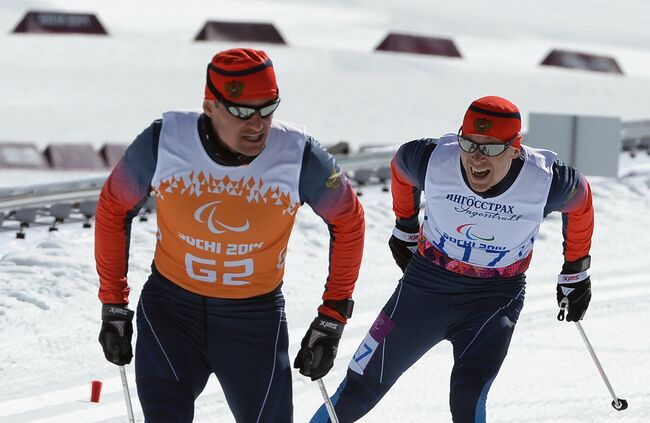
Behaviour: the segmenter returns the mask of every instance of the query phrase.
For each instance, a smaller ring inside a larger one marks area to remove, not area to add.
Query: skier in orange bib
[[[194,403],[213,372],[217,377],[237,422],[292,422],[291,378],[284,299],[281,291],[287,246],[298,208],[305,202],[326,222],[330,232],[330,249],[322,253],[329,258],[329,273],[317,316],[306,333],[294,365],[315,381],[331,369],[343,328],[352,311],[352,296],[361,261],[364,235],[364,212],[346,177],[331,155],[299,127],[272,119],[280,101],[273,65],[266,52],[240,48],[216,53],[208,67],[202,113],[172,111],[163,114],[135,139],[104,185],[96,214],[96,260],[100,283],[99,297],[102,303],[102,326],[99,339],[107,360],[121,366],[131,361],[132,311],[127,307],[129,292],[127,277],[131,221],[151,194],[156,200],[158,232],[152,271],[140,295],[137,311],[136,378],[138,394],[147,422],[189,422],[193,419]]]

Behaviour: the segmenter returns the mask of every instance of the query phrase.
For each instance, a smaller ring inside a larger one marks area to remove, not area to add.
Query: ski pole
[[[611,404],[618,412],[628,408],[628,403],[625,399],[619,398],[616,395],[592,346],[583,328],[579,321],[574,321],[575,324],[597,368],[613,400]],[[568,312],[568,299],[564,298],[560,303],[561,310],[558,316],[558,320],[564,320],[565,312]]]
[[[318,385],[331,421],[331,423],[340,423],[337,416],[333,405],[326,390],[324,383],[321,377],[315,381]]]
[[[118,366],[119,368],[121,378],[122,386],[126,404],[129,422],[130,423],[135,423],[130,394],[129,391],[125,368],[124,366]]]
[[[624,410],[628,408],[628,404],[626,400],[617,397],[615,393],[593,348],[589,341],[585,332],[580,322],[576,321],[575,324],[596,366],[609,392],[613,399],[611,405],[618,411]]]

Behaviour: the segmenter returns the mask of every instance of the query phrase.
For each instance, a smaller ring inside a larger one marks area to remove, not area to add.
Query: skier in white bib
[[[585,315],[591,296],[589,272],[593,216],[592,198],[588,182],[578,171],[558,160],[555,153],[521,145],[521,117],[517,107],[505,98],[490,96],[475,100],[467,109],[460,131],[437,139],[421,139],[401,145],[392,162],[392,196],[396,223],[389,245],[396,262],[404,273],[394,293],[383,308],[350,362],[347,375],[332,398],[339,421],[343,423],[355,422],[373,408],[401,375],[425,353],[443,339],[453,344],[454,363],[450,384],[450,408],[454,423],[485,423],[487,393],[503,362],[524,300],[525,277],[539,228],[545,216],[554,211],[562,212],[565,261],[558,279],[557,303],[568,304],[567,321],[578,321]],[[310,422],[318,423],[331,421],[322,406]],[[426,200],[422,224],[419,218],[421,192]]]

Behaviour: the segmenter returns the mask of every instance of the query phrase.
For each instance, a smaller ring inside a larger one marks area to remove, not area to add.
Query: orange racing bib
[[[273,291],[282,280],[287,245],[300,203],[298,189],[305,139],[303,131],[280,122],[274,122],[270,130],[266,147],[254,161],[245,166],[223,166],[212,161],[204,150],[197,129],[198,112],[170,112],[164,114],[159,144],[157,165],[152,184],[156,200],[158,231],[154,261],[159,272],[171,281],[192,292],[210,297],[225,298],[247,298]]]

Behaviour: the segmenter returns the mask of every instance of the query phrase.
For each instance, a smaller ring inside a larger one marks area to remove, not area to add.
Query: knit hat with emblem
[[[461,135],[482,135],[494,138],[503,142],[507,142],[517,137],[511,146],[519,148],[521,139],[521,117],[518,107],[505,98],[494,96],[486,96],[473,101],[465,113],[461,130]]]
[[[264,51],[245,48],[238,48],[218,52],[212,59],[208,66],[204,99],[213,101],[221,97],[232,102],[240,102],[249,100],[266,99],[272,100],[278,96],[278,89],[272,61]]]

